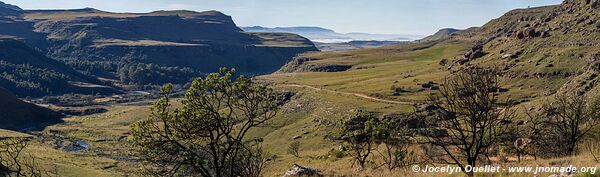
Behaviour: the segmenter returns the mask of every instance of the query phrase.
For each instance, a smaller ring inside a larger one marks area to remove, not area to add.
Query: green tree
[[[369,112],[358,110],[347,120],[342,123],[341,135],[340,139],[349,146],[349,147],[353,152],[355,163],[359,164],[361,168],[364,168],[368,159],[372,155],[374,148],[378,147],[376,141],[378,137],[381,137],[380,133],[384,133],[380,129],[380,123],[377,117],[376,113]]]
[[[289,145],[287,150],[288,154],[290,154],[296,157],[299,157],[300,143],[299,141],[294,141]]]
[[[151,164],[149,171],[154,172],[158,175],[179,176],[197,175],[206,177],[235,176],[259,176],[265,161],[262,155],[260,139],[254,139],[246,137],[247,132],[253,128],[264,124],[275,116],[277,105],[276,97],[273,91],[266,86],[254,83],[250,79],[243,77],[233,78],[233,70],[222,69],[219,73],[211,73],[204,79],[199,78],[194,80],[191,87],[181,101],[181,108],[172,108],[168,95],[172,89],[171,85],[164,86],[162,90],[165,96],[156,102],[150,118],[136,123],[132,127],[133,142],[137,147],[138,152]]]
[[[409,165],[407,160],[409,155],[412,155],[412,151],[409,151],[408,148],[410,144],[409,134],[407,128],[399,125],[398,123],[390,120],[385,120],[379,123],[378,128],[379,132],[376,137],[376,141],[383,146],[382,150],[377,150],[377,151],[384,162],[383,166],[384,165],[390,170]]]

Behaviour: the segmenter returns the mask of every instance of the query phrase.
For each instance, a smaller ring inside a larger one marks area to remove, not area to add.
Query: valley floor
[[[354,109],[359,108],[388,113],[411,110],[413,106],[398,102],[390,102],[383,100],[357,96],[351,93],[304,87],[285,85],[279,85],[278,89],[296,92],[292,100],[283,106],[278,116],[268,126],[253,130],[250,134],[256,137],[264,137],[264,149],[271,157],[264,172],[264,176],[281,176],[293,164],[297,164],[318,169],[326,176],[465,176],[461,173],[449,174],[414,173],[409,168],[390,171],[383,168],[372,169],[375,164],[369,165],[368,169],[360,170],[353,165],[351,157],[345,156],[337,156],[333,152],[339,148],[340,144],[330,140],[328,135],[336,130],[335,123],[348,116],[345,114]],[[64,123],[47,127],[43,132],[30,135],[6,131],[2,131],[2,135],[19,136],[36,136],[26,151],[37,158],[44,168],[52,172],[56,172],[62,176],[97,176],[101,177],[114,176],[144,176],[143,167],[140,162],[131,151],[128,141],[130,133],[129,124],[148,117],[150,104],[146,101],[127,104],[116,104],[108,107],[109,112],[93,115],[66,118]],[[570,158],[530,160],[519,163],[514,161],[497,164],[505,167],[512,166],[597,166],[591,155],[586,152],[578,156]],[[294,140],[301,142],[300,157],[294,157],[286,152],[288,145]],[[531,174],[503,173],[490,176],[532,176]],[[77,142],[84,142],[86,147],[82,149]]]

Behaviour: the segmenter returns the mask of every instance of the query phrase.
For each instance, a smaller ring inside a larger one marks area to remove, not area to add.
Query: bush
[[[288,154],[295,156],[295,157],[299,157],[300,142],[298,141],[293,141],[288,147],[288,151],[287,149]]]

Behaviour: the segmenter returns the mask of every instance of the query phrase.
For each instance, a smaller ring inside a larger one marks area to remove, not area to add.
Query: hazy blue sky
[[[146,12],[158,10],[184,9],[197,11],[218,10],[232,16],[236,23],[240,26],[249,26],[258,25],[271,27],[280,26],[319,26],[333,29],[340,32],[358,32],[426,35],[445,27],[464,28],[475,26],[480,26],[486,22],[503,14],[511,9],[558,4],[563,0],[0,0],[8,3],[17,5],[25,9],[66,9],[91,7],[107,11],[126,12]]]

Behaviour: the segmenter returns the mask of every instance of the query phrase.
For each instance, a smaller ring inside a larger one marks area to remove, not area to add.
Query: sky
[[[299,26],[317,26],[332,29],[338,32],[360,32],[386,34],[397,34],[428,35],[434,33],[439,29],[448,27],[462,29],[475,26],[481,26],[490,20],[498,17],[512,9],[560,4],[563,0],[0,0],[10,4],[17,5],[24,9],[72,9],[89,7],[112,12],[147,12],[159,10],[192,10],[196,11],[217,10],[231,16],[238,26],[257,26],[276,27]]]

